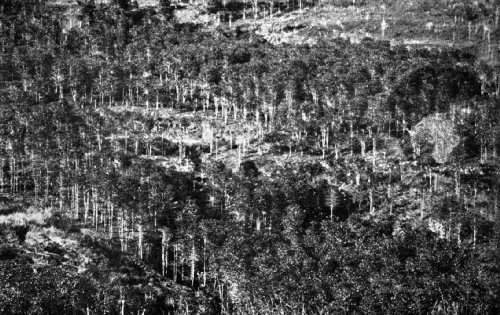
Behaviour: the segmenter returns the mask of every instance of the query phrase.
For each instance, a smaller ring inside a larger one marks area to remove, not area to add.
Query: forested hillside
[[[500,314],[500,162],[499,6],[487,1],[363,1],[289,0],[155,1],[95,1],[5,0],[0,3],[0,314],[469,314]]]

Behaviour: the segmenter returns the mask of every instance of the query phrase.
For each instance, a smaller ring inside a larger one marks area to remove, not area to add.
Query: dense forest
[[[480,1],[416,1],[418,10],[433,12],[443,7],[444,16],[459,25],[450,33],[455,44],[436,47],[400,45],[385,37],[385,18],[372,24],[382,28],[380,37],[346,38],[320,35],[313,43],[273,43],[247,25],[293,12],[303,16],[329,6],[360,12],[379,6],[378,1],[256,0],[190,1],[190,5],[215,18],[208,25],[179,21],[187,3],[163,1],[152,7],[132,1],[85,1],[72,3],[44,0],[5,0],[0,3],[0,314],[387,314],[500,314],[500,162],[499,6]],[[383,10],[401,10],[401,1],[385,1]],[[291,25],[290,33],[302,27]],[[426,31],[437,26],[425,24]]]

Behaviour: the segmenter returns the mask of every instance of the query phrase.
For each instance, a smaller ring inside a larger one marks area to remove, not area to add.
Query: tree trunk
[[[496,204],[496,221],[497,241],[497,247],[498,259],[497,259],[500,263],[500,201],[499,203],[500,197],[500,173],[498,170],[497,173],[496,196],[495,200]],[[500,143],[500,134],[498,134],[497,137],[497,143]]]
[[[195,276],[195,266],[196,258],[195,243],[195,239],[194,236],[192,241],[191,256],[191,273],[190,271],[191,284],[192,288],[194,286]]]
[[[174,247],[174,251],[173,270],[173,279],[175,283],[177,282],[177,278],[178,260],[178,245],[176,244],[174,244],[173,249]]]
[[[206,287],[206,251],[207,241],[207,237],[205,236],[203,241],[204,245],[203,250],[203,287]]]
[[[374,214],[373,197],[373,192],[370,188],[369,193],[369,200],[370,204],[369,208],[370,214]]]
[[[85,226],[87,224],[87,220],[90,207],[90,194],[88,190],[87,190],[84,195],[84,222]]]
[[[114,209],[114,205],[112,199],[112,194],[109,198],[108,205],[110,210],[109,225],[109,239],[112,239],[113,235],[113,225]]]
[[[5,175],[3,171],[4,163],[4,159],[2,158],[0,158],[0,193],[3,193],[4,191],[4,184],[5,186],[4,177]],[[37,183],[35,179],[35,196],[37,196],[36,191],[37,193]]]
[[[78,220],[79,216],[79,187],[78,183],[75,183],[74,186],[73,203],[74,211],[75,215],[75,219]]]
[[[143,257],[144,250],[143,247],[143,228],[142,223],[138,225],[138,245],[139,257],[142,261]]]
[[[119,230],[120,236],[120,241],[122,253],[124,251],[126,251],[125,238],[125,212],[123,209],[121,212],[120,231]]]
[[[121,315],[125,315],[125,301],[123,297],[120,301],[121,303]]]
[[[169,234],[167,228],[163,228],[165,229],[162,229],[162,275],[165,276],[168,271],[168,251],[170,235]]]
[[[374,136],[372,139],[373,150],[372,148],[372,162],[374,168],[376,165],[376,140]]]

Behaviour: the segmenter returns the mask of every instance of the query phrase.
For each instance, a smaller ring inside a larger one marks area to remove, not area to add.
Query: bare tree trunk
[[[165,275],[168,271],[168,251],[170,235],[169,234],[167,228],[163,228],[165,229],[162,229],[162,275],[166,276]]]
[[[475,250],[476,246],[477,231],[477,227],[475,219],[474,218],[473,227],[473,247]]]
[[[142,223],[138,225],[138,245],[139,257],[142,261],[143,257],[143,251],[144,253],[143,244],[143,228]]]
[[[205,236],[203,241],[204,245],[203,250],[203,287],[206,287],[206,253],[207,237]]]
[[[113,235],[113,225],[114,209],[114,205],[112,199],[112,194],[111,194],[108,201],[108,205],[110,210],[109,225],[109,239],[112,239]]]
[[[48,164],[48,160],[46,163],[46,170],[45,187],[45,203],[49,202],[48,201],[49,190],[50,178],[50,172]]]
[[[97,192],[95,188],[93,186],[91,189],[91,195],[93,214],[93,225],[96,230],[98,226],[98,217],[97,198]]]
[[[392,193],[391,185],[389,183],[388,188],[388,192],[389,206],[390,215],[392,215],[393,210],[393,206]]]
[[[374,136],[372,139],[373,148],[372,151],[372,162],[374,168],[376,165],[376,140]]]
[[[74,211],[75,215],[75,219],[78,220],[79,216],[79,187],[78,183],[75,183],[74,186],[73,203]]]
[[[369,198],[370,204],[369,208],[370,214],[374,214],[373,198],[373,192],[370,188],[369,193]]]
[[[195,239],[194,236],[192,241],[191,256],[191,273],[190,271],[191,284],[192,288],[194,286],[195,274],[195,266],[196,258],[195,243]]]
[[[90,207],[90,194],[88,190],[87,190],[84,195],[84,224],[88,223],[87,222],[88,215]]]
[[[4,159],[2,158],[0,158],[0,193],[3,193],[4,191],[4,184],[5,186],[4,177],[5,175],[3,171],[4,163]],[[37,182],[35,179],[35,196],[37,196]]]
[[[126,251],[125,238],[125,212],[123,209],[121,212],[120,231],[119,230],[120,236],[121,251]]]
[[[498,170],[497,172],[496,197],[495,199],[496,203],[496,221],[497,241],[497,251],[498,259],[500,262],[500,202],[498,202],[500,199],[500,173]],[[500,133],[498,134],[497,135],[497,143],[500,143]]]
[[[178,245],[176,244],[174,244],[174,250],[173,273],[173,278],[174,282],[177,282],[177,276],[178,262],[177,264],[178,256]]]
[[[120,314],[123,315],[125,315],[125,299],[122,297],[121,301],[120,299],[121,305],[121,310]]]
[[[61,159],[61,170],[59,173],[59,211],[62,212],[63,208],[63,204],[64,198],[63,193],[64,189],[63,184],[63,175],[64,165]]]

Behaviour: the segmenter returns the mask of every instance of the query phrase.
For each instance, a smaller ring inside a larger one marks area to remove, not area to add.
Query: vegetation
[[[412,25],[386,31],[383,35],[358,39],[320,36],[309,44],[276,44],[245,25],[252,19],[263,28],[278,15],[299,12],[305,20],[313,10],[372,10],[375,1],[205,1],[193,3],[218,19],[211,25],[178,22],[181,4],[163,0],[158,7],[142,6],[131,1],[87,2],[70,5],[54,4],[50,1],[8,1],[0,6],[0,314],[74,313],[79,314],[262,313],[499,314],[500,181],[498,151],[500,147],[498,53],[492,42],[498,42],[498,6],[459,1],[412,1],[414,12],[435,13],[465,25],[482,25],[482,29],[461,38],[453,35],[456,46],[430,47],[398,45],[390,40],[411,33]],[[395,15],[402,10],[400,1],[385,1],[385,10]],[[291,32],[311,28],[288,24]],[[341,23],[338,27],[362,28]]]

